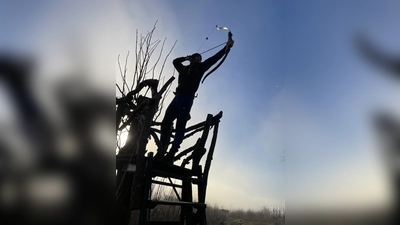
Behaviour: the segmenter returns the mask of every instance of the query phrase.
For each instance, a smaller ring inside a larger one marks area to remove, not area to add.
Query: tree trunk
[[[117,183],[116,217],[116,225],[130,225],[131,214],[132,210],[140,209],[141,203],[141,197],[143,192],[144,184],[143,182],[146,162],[145,159],[146,148],[150,135],[151,127],[155,114],[157,113],[160,101],[162,95],[174,79],[172,76],[165,84],[158,93],[155,92],[158,82],[153,81],[146,83],[147,85],[152,84],[152,98],[142,97],[141,102],[136,109],[133,110],[134,114],[130,116],[130,127],[127,142],[124,147],[120,150],[119,154],[132,155],[136,158],[136,171],[132,173],[125,172],[118,168],[116,183]],[[139,88],[135,92],[135,93],[143,87],[143,85],[139,85]]]

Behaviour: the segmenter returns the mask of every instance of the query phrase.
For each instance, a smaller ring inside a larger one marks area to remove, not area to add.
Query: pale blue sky
[[[17,2],[1,3],[0,29],[10,31],[0,37],[0,47],[34,49],[45,61],[43,79],[56,79],[50,74],[67,69],[84,59],[93,84],[99,88],[108,87],[114,91],[114,76],[120,76],[116,70],[116,58],[134,50],[136,28],[144,34],[158,20],[155,38],[168,38],[166,48],[171,47],[174,41],[179,40],[164,70],[164,76],[170,77],[173,71],[172,62],[174,58],[194,53],[216,25],[229,27],[232,31],[235,44],[223,65],[199,87],[199,96],[195,99],[190,126],[204,119],[207,113],[215,114],[221,110],[225,113],[221,121],[220,134],[211,170],[207,200],[211,204],[217,204],[225,208],[258,208],[290,199],[303,205],[346,205],[375,204],[389,198],[382,180],[383,176],[369,125],[369,114],[380,107],[396,108],[396,98],[400,91],[399,86],[381,75],[382,71],[370,65],[356,52],[351,40],[358,29],[365,31],[383,48],[400,51],[398,22],[400,18],[400,3],[393,1],[272,1],[188,1],[166,0],[130,1],[126,0],[90,3],[37,1],[28,3]],[[199,51],[199,53],[225,41],[227,37],[226,31],[214,31]],[[70,49],[72,39],[73,44],[79,44],[79,61],[75,56],[74,48]],[[203,54],[203,59],[213,55],[214,51]],[[280,162],[284,150],[286,154],[286,162]],[[340,191],[332,182],[342,184]]]
[[[157,2],[157,12],[153,16],[154,0],[138,4],[150,11],[142,21],[160,20],[159,26],[173,27],[179,44],[174,52],[176,57],[194,53],[215,25],[226,26],[232,29],[236,43],[223,66],[201,86],[192,113],[203,115],[224,110],[218,147],[213,165],[208,200],[229,207],[245,207],[256,208],[282,198],[306,206],[317,205],[354,207],[382,203],[389,197],[383,178],[378,158],[374,149],[369,116],[384,100],[393,106],[393,94],[398,93],[395,87],[368,64],[355,50],[352,40],[358,30],[366,32],[379,40],[379,33],[386,33],[398,37],[399,32],[395,31],[398,14],[398,3],[357,2],[283,1],[259,1],[234,3],[227,1],[213,1],[193,2],[171,1]],[[226,32],[214,32],[202,49],[208,49],[226,39]],[[285,163],[279,162],[283,150],[288,155]],[[342,183],[341,191],[332,185],[332,181]],[[163,22],[163,14],[168,20]],[[395,48],[397,43],[391,43]]]

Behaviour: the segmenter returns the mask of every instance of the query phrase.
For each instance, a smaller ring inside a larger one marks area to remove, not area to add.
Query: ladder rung
[[[152,180],[152,183],[163,185],[168,186],[180,188],[182,188],[182,185],[169,183],[160,181]]]
[[[154,178],[156,176],[168,178],[168,177],[182,180],[189,179],[191,178],[191,174],[183,173],[173,173],[168,171],[158,170],[153,170],[152,173]]]
[[[195,208],[206,208],[206,204],[204,203],[193,202],[175,201],[169,201],[153,200],[149,200],[148,203],[151,208],[153,208],[158,205],[167,205],[184,206],[191,206]]]

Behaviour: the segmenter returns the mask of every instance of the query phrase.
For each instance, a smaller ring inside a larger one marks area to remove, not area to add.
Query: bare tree
[[[166,62],[176,43],[176,40],[166,56],[162,56],[167,38],[162,41],[157,39],[154,42],[153,37],[156,26],[155,22],[153,29],[143,35],[136,31],[135,63],[133,74],[129,74],[127,66],[129,57],[129,52],[126,58],[124,67],[122,68],[119,56],[118,61],[122,83],[116,85],[118,89],[120,96],[116,98],[116,122],[117,150],[119,159],[125,160],[124,165],[117,162],[116,197],[116,224],[129,224],[131,214],[131,210],[138,207],[135,195],[141,192],[141,178],[139,174],[143,174],[146,149],[147,144],[150,138],[150,129],[152,122],[156,120],[160,114],[162,109],[164,99],[168,92],[170,85],[174,79],[173,75],[163,84],[159,85],[161,80],[165,80],[163,73]],[[130,173],[126,166],[132,163],[136,163],[135,173]],[[127,132],[128,134],[125,144],[121,143],[121,133]],[[154,141],[159,145],[159,140],[153,136]],[[161,49],[153,61],[157,49]],[[159,72],[156,71],[160,68]]]

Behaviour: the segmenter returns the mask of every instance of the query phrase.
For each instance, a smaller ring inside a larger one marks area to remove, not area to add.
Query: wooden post
[[[211,125],[211,121],[213,117],[211,114],[208,114],[206,119],[206,123],[205,123],[202,135],[198,144],[195,149],[193,153],[193,158],[192,171],[199,172],[198,169],[199,163],[201,158],[201,154],[204,149],[205,144],[208,136],[210,127]]]
[[[203,172],[204,186],[204,199],[201,200],[204,201],[205,201],[207,185],[209,171],[211,166],[211,162],[213,158],[213,154],[216,144],[218,132],[219,124],[219,120],[214,126],[213,135],[209,150],[205,164],[204,173]]]
[[[140,213],[139,220],[139,225],[145,225],[147,220],[147,201],[149,197],[150,193],[151,183],[152,178],[151,175],[151,171],[153,167],[153,153],[149,153],[147,164],[145,171],[145,179],[143,180],[144,184],[144,188],[143,193],[141,197]]]
[[[192,187],[191,180],[189,179],[183,179],[182,182],[182,201],[188,202],[192,202],[193,201],[192,196]],[[185,206],[181,206],[181,219],[182,225],[183,225],[183,222],[188,219],[186,216],[193,213],[193,207],[191,206],[187,206],[183,205]]]

